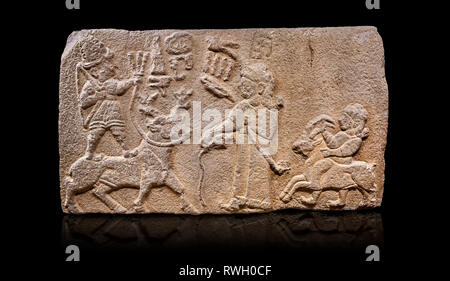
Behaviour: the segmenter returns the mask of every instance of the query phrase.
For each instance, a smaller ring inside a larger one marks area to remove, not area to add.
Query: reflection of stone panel
[[[382,220],[380,214],[371,212],[367,213],[329,213],[304,212],[300,213],[292,212],[276,212],[268,214],[258,214],[247,216],[207,216],[197,217],[189,216],[185,217],[175,216],[128,217],[106,217],[91,216],[83,217],[65,216],[62,223],[62,239],[64,244],[73,244],[92,247],[107,246],[111,249],[125,247],[132,249],[138,247],[161,248],[165,247],[232,246],[254,246],[258,247],[270,245],[278,247],[282,246],[295,247],[340,247],[344,248],[363,247],[373,244],[383,246],[383,233]]]
[[[264,212],[281,209],[348,210],[378,207],[382,202],[384,179],[384,151],[386,143],[388,96],[384,70],[384,57],[381,37],[373,27],[206,30],[157,30],[153,31],[87,30],[73,32],[62,55],[60,82],[59,131],[60,172],[62,210],[68,213],[121,213],[230,214]]]

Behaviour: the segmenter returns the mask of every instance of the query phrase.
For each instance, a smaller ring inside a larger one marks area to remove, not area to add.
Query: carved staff
[[[205,167],[203,162],[202,161],[203,155],[204,155],[212,149],[217,148],[222,149],[226,147],[222,144],[217,145],[217,144],[212,143],[212,144],[208,146],[201,149],[198,155],[198,159],[200,166],[200,170],[201,170],[199,183],[198,188],[199,201],[201,202],[202,206],[206,207],[207,206],[203,199],[202,193],[204,180],[205,171]]]
[[[204,181],[205,167],[202,161],[202,156],[208,152],[209,150],[208,148],[204,148],[199,152],[198,156],[198,160],[200,165],[200,170],[201,170],[199,183],[198,188],[199,201],[200,201],[203,207],[206,207],[206,204],[203,199],[202,193],[203,181]]]

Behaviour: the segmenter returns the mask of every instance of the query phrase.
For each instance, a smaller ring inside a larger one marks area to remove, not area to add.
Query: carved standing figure
[[[116,66],[111,61],[113,54],[109,48],[105,47],[103,43],[94,37],[90,36],[83,44],[81,48],[82,61],[77,66],[77,78],[79,70],[83,72],[87,79],[83,86],[79,95],[79,105],[82,110],[86,110],[92,107],[90,112],[84,121],[84,127],[89,130],[87,141],[86,155],[87,159],[100,160],[101,156],[94,157],[95,150],[102,136],[109,130],[122,148],[125,157],[135,156],[136,151],[129,151],[125,143],[125,121],[121,112],[119,96],[123,95],[134,85],[141,81],[138,77],[122,80],[115,79],[115,70]]]
[[[239,92],[242,100],[236,104],[226,117],[222,123],[210,130],[215,131],[217,127],[224,128],[223,134],[216,134],[213,139],[208,141],[202,140],[203,151],[216,147],[217,138],[227,139],[232,138],[234,133],[239,132],[248,137],[248,144],[237,144],[237,160],[235,164],[231,190],[231,197],[228,202],[220,205],[221,208],[228,211],[234,211],[244,208],[250,208],[267,209],[271,208],[269,181],[266,170],[267,164],[274,173],[281,175],[290,169],[286,161],[281,161],[277,162],[262,148],[257,139],[263,138],[270,143],[274,139],[277,128],[271,127],[269,136],[262,135],[260,129],[255,126],[250,126],[250,119],[255,117],[255,113],[260,109],[273,110],[277,110],[282,107],[282,100],[273,93],[275,86],[274,77],[265,64],[259,63],[242,65],[241,76],[238,86]],[[249,196],[249,191],[254,186],[264,196],[263,200],[258,200]],[[257,178],[264,179],[258,182]],[[241,115],[243,119],[237,118]],[[251,180],[256,181],[252,184]]]
[[[301,154],[308,158],[305,163],[305,173],[293,177],[282,192],[280,193],[279,198],[286,203],[292,199],[292,195],[297,191],[302,189],[312,191],[310,198],[300,196],[301,203],[313,205],[316,204],[318,198],[324,189],[339,190],[339,199],[327,201],[328,206],[345,206],[348,192],[351,189],[357,189],[363,196],[363,201],[368,198],[369,193],[373,194],[376,189],[376,185],[374,182],[374,171],[375,164],[361,161],[355,161],[353,158],[360,148],[364,138],[368,136],[369,130],[365,126],[367,117],[367,113],[362,105],[354,103],[347,106],[338,121],[341,129],[335,135],[326,129],[335,127],[335,121],[330,117],[326,115],[321,115],[311,120],[308,124],[302,136],[294,143],[293,148],[294,152]],[[326,146],[321,148],[319,152],[315,152],[317,146],[324,141]],[[321,135],[322,139],[316,139],[316,135]]]

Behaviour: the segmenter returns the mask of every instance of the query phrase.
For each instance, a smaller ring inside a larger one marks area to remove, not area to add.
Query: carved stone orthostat
[[[191,214],[214,213],[222,214],[264,212],[289,208],[327,210],[341,210],[378,207],[382,201],[384,178],[384,161],[388,116],[388,91],[385,77],[383,41],[375,27],[340,27],[332,28],[131,31],[106,29],[76,31],[69,36],[62,58],[60,74],[59,123],[60,179],[62,210],[67,213],[162,213]]]

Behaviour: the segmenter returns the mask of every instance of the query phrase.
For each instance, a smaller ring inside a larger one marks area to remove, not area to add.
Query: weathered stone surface
[[[60,168],[62,210],[69,213],[238,213],[263,212],[287,208],[333,210],[379,207],[382,201],[384,178],[384,151],[386,143],[388,112],[388,93],[385,78],[382,40],[374,27],[340,27],[330,28],[212,30],[159,30],[155,31],[87,30],[73,32],[68,39],[62,58],[60,75],[59,132]]]

